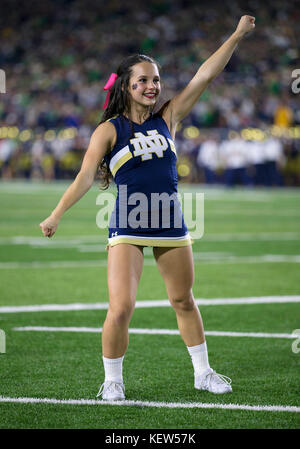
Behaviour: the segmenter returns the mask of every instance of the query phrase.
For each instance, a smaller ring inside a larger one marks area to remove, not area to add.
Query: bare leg
[[[204,330],[201,316],[198,308],[195,303],[192,291],[192,287],[194,279],[194,271],[192,250],[190,245],[185,247],[170,248],[156,247],[153,249],[154,255],[160,272],[164,280],[170,302],[176,312],[178,327],[183,340],[187,346],[194,346],[202,344],[205,340]]]
[[[188,348],[192,359],[194,370],[194,385],[196,389],[209,391],[213,393],[227,393],[232,392],[231,379],[218,375],[209,366],[207,350],[204,344],[205,338],[202,320],[199,310],[195,303],[192,291],[192,287],[194,279],[193,259],[191,246],[186,247],[170,248],[154,248],[154,254],[157,261],[158,267],[164,279],[170,301],[176,313],[178,325],[182,338]]]
[[[143,247],[129,244],[119,244],[109,248],[108,255],[108,265],[107,274],[109,294],[109,307],[103,328],[102,335],[102,353],[104,357],[112,359],[122,357],[125,353],[127,349],[129,340],[128,335],[128,329],[131,317],[134,309],[138,284],[142,273],[143,263]]]

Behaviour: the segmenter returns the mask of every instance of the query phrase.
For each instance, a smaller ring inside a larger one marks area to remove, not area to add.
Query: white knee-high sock
[[[123,357],[113,359],[107,358],[103,356],[103,360],[105,375],[105,381],[112,381],[120,383],[123,383],[123,378],[122,371],[124,355]]]
[[[208,359],[208,355],[206,341],[204,343],[199,345],[188,347],[187,348],[191,357],[194,369],[194,373],[196,377],[196,375],[201,375],[204,371],[210,368],[209,362]]]

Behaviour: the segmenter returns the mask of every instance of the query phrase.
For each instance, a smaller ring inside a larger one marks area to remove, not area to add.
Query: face
[[[152,63],[146,62],[142,62],[137,64],[132,67],[132,74],[129,83],[128,90],[130,94],[133,101],[134,102],[140,105],[147,106],[154,106],[157,100],[161,90],[160,83],[160,78],[158,69],[156,65]]]

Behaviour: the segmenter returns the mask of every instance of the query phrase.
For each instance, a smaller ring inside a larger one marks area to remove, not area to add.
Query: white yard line
[[[80,303],[58,304],[50,304],[18,306],[4,306],[0,307],[0,313],[12,313],[35,312],[64,311],[96,310],[108,310],[108,302],[96,302],[94,303]],[[207,306],[230,305],[255,304],[265,304],[288,303],[300,303],[300,296],[294,295],[296,296],[277,296],[255,297],[231,298],[225,298],[203,299],[204,298],[195,299],[197,305]],[[164,299],[162,300],[151,300],[137,301],[135,307],[140,308],[171,307],[168,299]]]
[[[10,237],[0,237],[0,245],[6,245],[10,244],[15,245],[28,245],[52,247],[77,247],[77,245],[90,243],[93,244],[99,244],[99,242],[107,242],[107,234],[101,234],[97,235],[93,235],[85,236],[83,235],[67,237],[55,237],[51,239],[48,239],[44,237],[20,236]],[[300,240],[300,232],[259,232],[257,233],[205,233],[201,240],[206,241],[253,241],[257,240],[264,241],[274,241],[281,240],[286,241]]]
[[[211,264],[212,263],[237,263],[264,263],[268,262],[277,263],[281,262],[296,263],[300,263],[300,255],[272,255],[248,256],[237,256],[229,254],[225,255],[210,253],[210,254],[199,252],[194,252],[193,255],[195,263],[199,262]]]
[[[78,261],[64,261],[42,262],[4,262],[0,263],[0,269],[12,269],[31,268],[35,269],[50,268],[71,268],[94,267],[107,267],[107,259],[104,260],[100,260]]]
[[[236,337],[270,338],[275,338],[294,339],[298,337],[298,334],[275,333],[249,332],[239,332],[217,331],[205,331],[205,334],[209,336]],[[26,326],[24,327],[16,327],[12,329],[15,331],[25,331],[48,332],[65,332],[88,333],[102,333],[102,327],[95,328],[89,327],[59,327],[37,326]],[[129,328],[129,334],[153,335],[180,335],[179,330],[171,329],[152,329],[134,328]]]
[[[212,252],[210,256],[197,251],[194,255],[194,260],[195,264],[204,264],[243,263],[300,263],[300,255],[272,255],[250,256],[231,256],[233,255],[224,256],[218,255],[214,256]],[[0,262],[0,269],[25,269],[29,268],[33,269],[58,268],[70,268],[93,267],[107,267],[107,259],[102,260],[70,261],[23,262]],[[156,264],[154,258],[149,259],[145,257],[144,262],[144,266],[155,266]]]
[[[205,213],[209,216],[218,215],[216,216],[228,215],[232,217],[236,216],[241,217],[252,216],[252,217],[256,216],[259,217],[264,216],[281,217],[279,218],[288,217],[299,217],[299,211],[294,209],[288,210],[286,209],[283,211],[277,208],[272,209],[250,210],[232,209],[228,208],[224,209],[219,208],[211,210]]]
[[[80,244],[85,244],[87,243],[96,244],[100,242],[107,241],[107,235],[103,234],[98,234],[100,235],[86,236],[82,235],[78,236],[62,237],[54,237],[50,239],[41,236],[41,237],[24,236],[4,237],[0,238],[0,245],[5,245],[9,244],[14,245],[29,245],[44,246],[49,247],[57,245],[57,246],[62,245],[62,247],[66,247],[64,245],[72,247],[75,247]]]
[[[234,233],[206,234],[203,236],[203,240],[208,241],[254,241],[258,240],[261,241],[275,241],[280,240],[278,241],[300,240],[300,232],[287,232],[279,233],[273,232],[275,233],[269,232],[271,233],[262,232],[264,233]]]
[[[300,407],[296,406],[280,405],[258,405],[238,404],[206,403],[196,402],[192,403],[141,401],[132,400],[116,401],[107,401],[87,399],[58,399],[50,398],[14,397],[6,397],[0,396],[0,403],[38,404],[69,405],[89,405],[93,406],[102,405],[146,407],[161,408],[185,408],[212,409],[235,410],[262,411],[279,412],[285,412],[300,413]]]

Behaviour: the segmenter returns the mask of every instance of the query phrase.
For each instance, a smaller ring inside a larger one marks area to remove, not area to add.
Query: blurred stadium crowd
[[[19,2],[15,0],[1,0],[0,35],[1,42],[0,65],[6,76],[6,93],[0,93],[0,173],[2,180],[18,177],[47,180],[73,178],[78,171],[92,132],[100,121],[105,97],[103,87],[111,72],[115,71],[120,61],[129,54],[142,53],[152,55],[162,65],[163,99],[169,99],[189,82],[203,61],[209,57],[234,30],[241,15],[250,14],[256,16],[256,30],[241,42],[223,73],[219,75],[205,92],[191,114],[180,124],[176,140],[178,156],[178,174],[182,181],[267,186],[300,185],[300,121],[299,94],[292,92],[292,72],[299,67],[300,13],[297,0],[281,1],[235,0],[229,1],[150,0],[142,4],[137,0],[127,2],[109,1],[51,0]]]

